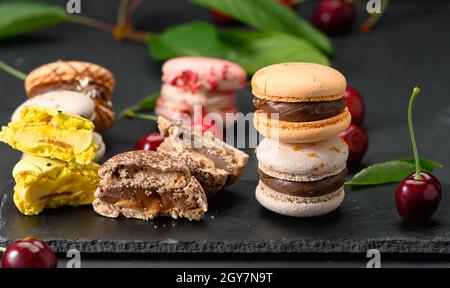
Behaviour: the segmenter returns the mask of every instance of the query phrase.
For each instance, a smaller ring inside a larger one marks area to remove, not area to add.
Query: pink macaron
[[[222,109],[226,108],[235,103],[236,93],[232,91],[230,92],[223,92],[219,91],[213,92],[209,92],[205,91],[192,93],[181,88],[167,84],[163,84],[161,88],[161,94],[160,99],[164,99],[165,103],[170,106],[177,106],[180,110],[191,109],[195,105],[200,105],[204,106],[206,110],[215,109]]]
[[[165,62],[162,68],[163,75],[162,79],[165,83],[190,91],[194,93],[200,90],[215,91],[232,91],[244,88],[246,84],[247,76],[245,70],[240,66],[234,63],[222,59],[214,58],[185,56],[187,57],[179,57],[171,59]]]
[[[181,103],[176,103],[171,101],[167,101],[164,97],[160,97],[157,101],[155,109],[156,114],[163,117],[167,119],[180,119],[185,114],[194,117],[194,107],[186,105]],[[215,113],[219,114],[222,119],[225,120],[228,112],[228,114],[235,114],[238,110],[234,103],[232,103],[225,107],[202,106],[203,113]]]

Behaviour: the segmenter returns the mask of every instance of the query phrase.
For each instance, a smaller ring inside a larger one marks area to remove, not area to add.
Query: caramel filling
[[[72,192],[64,192],[60,193],[52,194],[45,195],[39,198],[39,200],[45,201],[53,199],[59,197],[64,196],[68,196],[72,194]]]
[[[317,181],[299,182],[285,180],[276,178],[269,175],[258,169],[261,181],[270,188],[280,193],[286,194],[291,196],[302,197],[317,197],[326,195],[334,192],[344,185],[345,181],[345,177],[347,173],[347,169],[345,169],[338,174],[333,176],[328,177]]]
[[[73,146],[68,144],[61,141],[56,140],[52,139],[41,139],[37,141],[40,143],[52,144],[60,147],[65,149],[69,149],[73,147]]]
[[[159,193],[152,191],[147,190],[143,188],[129,188],[126,190],[121,190],[115,189],[115,191],[108,191],[107,195],[115,195],[113,196],[101,196],[100,199],[105,202],[110,203],[116,206],[140,210],[143,210],[155,215],[158,214],[166,214],[170,210],[175,207],[175,203],[170,194],[171,193]]]
[[[331,101],[309,102],[278,102],[270,101],[254,97],[253,100],[253,104],[256,109],[266,113],[279,113],[279,120],[290,122],[306,122],[322,120],[328,118],[338,115],[343,112],[346,106],[345,99],[344,97]]]

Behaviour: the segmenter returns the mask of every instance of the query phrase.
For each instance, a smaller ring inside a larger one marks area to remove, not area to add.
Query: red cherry
[[[369,140],[367,135],[363,128],[355,124],[351,124],[346,130],[338,135],[349,145],[349,155],[347,160],[347,164],[350,168],[354,168],[358,164],[359,164],[366,152],[368,148],[368,144]]]
[[[163,141],[164,137],[158,133],[154,132],[139,138],[135,145],[135,150],[149,150],[156,151],[159,146]]]
[[[346,0],[322,0],[316,9],[313,20],[314,24],[319,28],[325,32],[331,34],[340,33],[345,32],[350,30],[353,23],[356,17],[356,14],[353,5],[350,1]]]
[[[231,22],[233,22],[233,19],[229,16],[219,11],[212,11],[212,16],[215,22],[223,24]]]
[[[297,4],[296,1],[290,0],[277,0],[281,3],[289,7],[290,8],[294,8],[296,5]]]
[[[437,209],[440,203],[442,195],[441,194],[441,185],[438,179],[434,175],[424,172],[420,172],[420,180],[415,179],[416,173],[414,173],[402,180],[397,188],[395,197],[396,199],[396,205],[398,213],[407,221],[423,221],[431,217]]]
[[[352,123],[356,124],[361,125],[363,121],[365,113],[365,106],[364,101],[361,95],[358,91],[351,87],[347,87],[345,91],[344,96],[346,101],[346,105],[352,117]]]
[[[37,238],[29,237],[16,241],[7,247],[2,257],[2,268],[57,268],[57,261],[56,257],[54,253],[48,245],[43,241]]]

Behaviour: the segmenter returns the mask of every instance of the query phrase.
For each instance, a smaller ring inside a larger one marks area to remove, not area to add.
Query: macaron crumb
[[[312,152],[308,154],[308,157],[315,158],[319,158],[318,154],[314,152]]]
[[[340,149],[336,148],[338,147],[332,146],[329,150],[333,152],[334,152],[340,153],[341,152]]]

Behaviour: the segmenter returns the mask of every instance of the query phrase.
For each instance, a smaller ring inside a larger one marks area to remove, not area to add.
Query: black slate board
[[[97,215],[90,206],[79,208],[63,208],[55,210],[48,210],[39,216],[29,217],[21,215],[14,206],[12,199],[12,184],[3,193],[0,209],[0,244],[29,235],[37,235],[49,241],[57,252],[65,252],[74,247],[85,253],[97,253],[101,252],[116,253],[126,252],[133,253],[364,253],[369,249],[376,248],[382,252],[397,253],[443,253],[450,254],[450,209],[440,209],[431,221],[418,225],[409,225],[403,222],[396,213],[393,195],[395,184],[355,191],[347,190],[347,196],[342,206],[336,211],[323,217],[303,219],[280,216],[262,208],[256,201],[254,195],[255,181],[240,181],[211,200],[208,213],[202,222],[161,218],[150,222],[128,219],[110,219]],[[445,196],[442,206],[448,207],[450,198]]]
[[[269,253],[312,252],[316,253],[339,252],[364,252],[371,247],[385,252],[414,253],[449,253],[450,247],[449,201],[450,150],[447,143],[450,136],[450,100],[448,96],[450,68],[450,37],[442,37],[442,28],[450,25],[445,1],[393,1],[375,29],[369,34],[353,33],[331,38],[337,54],[332,60],[332,64],[346,75],[349,84],[357,88],[365,98],[367,113],[364,125],[370,137],[369,149],[365,158],[365,165],[411,155],[406,118],[406,108],[413,85],[420,85],[423,92],[416,102],[414,120],[420,156],[440,161],[445,166],[434,173],[441,179],[444,189],[442,205],[430,222],[418,226],[406,225],[395,212],[394,196],[395,184],[367,188],[358,192],[347,188],[347,196],[341,208],[330,215],[312,219],[295,219],[274,214],[262,208],[256,203],[253,195],[257,177],[253,155],[246,172],[240,181],[210,202],[210,211],[201,223],[160,219],[151,223],[136,220],[108,219],[96,215],[91,208],[64,208],[46,212],[38,217],[26,217],[19,214],[12,203],[12,185],[6,187],[0,198],[0,245],[21,237],[34,234],[49,241],[56,251],[63,252],[75,246],[85,252],[223,252],[264,252]],[[0,58],[25,72],[54,59],[77,59],[90,61],[106,66],[116,75],[117,87],[114,97],[114,105],[117,112],[136,102],[142,97],[159,89],[161,84],[160,63],[149,59],[145,46],[139,43],[118,43],[113,41],[110,34],[89,28],[68,24],[54,27],[25,36],[0,41]],[[209,22],[210,13],[183,0],[144,2],[133,17],[137,28],[150,31],[161,31],[170,25],[202,19]],[[132,148],[137,138],[156,129],[152,122],[118,120],[113,128],[104,135],[107,147],[107,158]],[[0,108],[0,124],[8,123],[12,111],[26,98],[22,82],[1,73],[2,101]],[[83,1],[83,14],[112,23],[116,20],[116,6],[110,4],[110,0]],[[20,153],[0,144],[0,188],[7,186],[12,168],[19,158]],[[239,92],[238,101],[239,110],[245,113],[253,110],[249,89]],[[305,17],[311,17],[316,1],[307,1],[298,11]],[[45,0],[61,5],[60,0]]]

